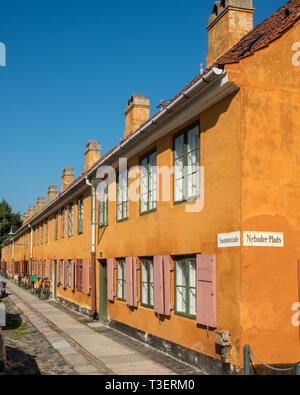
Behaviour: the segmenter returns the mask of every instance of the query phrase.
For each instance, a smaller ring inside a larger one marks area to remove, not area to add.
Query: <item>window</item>
[[[64,207],[61,211],[61,238],[64,238],[65,234],[65,209]]]
[[[83,197],[80,197],[78,200],[78,234],[82,234],[83,232]]]
[[[108,187],[107,180],[103,180],[105,181],[102,181],[99,187],[99,221],[100,227],[103,227],[108,225]]]
[[[117,192],[117,221],[122,221],[128,219],[128,175],[127,168],[126,170],[122,170],[118,175]]]
[[[174,142],[174,202],[177,203],[194,200],[198,198],[200,194],[200,130],[199,125],[193,125],[175,137]]]
[[[43,244],[44,232],[44,224],[42,221],[41,226],[41,244]]]
[[[153,259],[142,259],[140,260],[141,268],[141,302],[142,306],[152,308],[154,307],[154,272]]]
[[[39,233],[40,235],[39,230],[39,225],[37,225],[37,247],[39,244],[39,236],[40,238]]]
[[[141,160],[140,188],[140,214],[150,213],[156,210],[157,204],[157,182],[156,159],[156,152],[150,154]]]
[[[63,268],[64,262],[65,261],[61,260],[60,271],[60,282],[62,286],[64,284],[63,275]]]
[[[68,286],[71,287],[72,285],[72,262],[70,259],[68,262]]]
[[[125,275],[125,268],[126,262],[125,264],[125,259],[118,259],[117,262],[117,299],[124,301],[125,301],[125,282],[126,284]]]
[[[68,206],[68,236],[71,237],[73,236],[73,205],[71,202]]]
[[[45,242],[48,243],[49,228],[49,219],[47,219],[46,222],[46,237]]]
[[[76,290],[80,292],[83,292],[83,264],[81,259],[78,259],[76,265]]]
[[[58,240],[58,213],[56,213],[55,218],[55,240]]]
[[[196,316],[196,257],[189,257],[175,260],[175,312],[178,314],[194,317]]]

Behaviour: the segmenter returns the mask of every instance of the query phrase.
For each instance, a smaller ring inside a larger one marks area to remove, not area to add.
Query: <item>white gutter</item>
[[[118,152],[129,144],[130,144],[133,139],[145,132],[152,126],[156,126],[161,118],[169,113],[173,112],[176,106],[182,102],[188,100],[194,95],[196,90],[200,89],[202,87],[207,85],[215,80],[222,75],[226,73],[224,70],[216,68],[212,68],[206,75],[196,82],[171,103],[163,110],[159,112],[156,116],[133,134],[128,138],[117,148],[113,151],[106,157],[95,167],[90,170],[85,176],[85,180],[88,180],[89,176],[93,174],[96,170],[106,162],[113,156],[115,156]],[[62,198],[84,180],[81,177],[72,187],[59,196],[60,200]],[[44,211],[50,208],[58,202],[56,198],[52,203],[39,213],[39,216],[42,216]],[[16,233],[19,233],[23,228],[22,226]],[[33,217],[32,220],[36,219],[38,217]]]

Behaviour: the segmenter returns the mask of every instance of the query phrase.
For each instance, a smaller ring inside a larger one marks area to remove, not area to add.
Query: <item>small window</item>
[[[41,225],[41,244],[43,244],[44,232],[44,222],[42,222]]]
[[[195,125],[176,135],[174,142],[174,176],[173,180],[174,188],[174,202],[178,203],[195,200],[200,196],[200,130],[199,125]]]
[[[71,289],[72,283],[72,261],[70,260],[68,260],[68,285]]]
[[[55,218],[55,240],[58,240],[58,213],[56,213]]]
[[[68,206],[68,236],[71,237],[73,236],[73,205],[71,202]]]
[[[46,237],[45,242],[48,243],[49,231],[49,219],[47,219],[46,222]]]
[[[142,259],[140,260],[141,270],[141,302],[142,306],[150,308],[154,308],[154,274],[153,259],[148,258],[150,259]]]
[[[79,292],[83,292],[83,264],[81,259],[78,259],[76,265],[76,290]]]
[[[63,267],[64,263],[62,259],[61,261],[60,270],[60,282],[62,286],[64,282],[63,279]]]
[[[104,227],[108,225],[108,187],[107,180],[103,180],[105,181],[102,181],[98,188],[99,194],[99,223],[100,227]]]
[[[125,277],[125,268],[126,262],[125,264],[125,259],[118,259],[117,262],[117,298],[118,300],[125,301],[126,296],[125,295],[125,286],[126,282]]]
[[[61,238],[64,238],[65,236],[65,209],[64,207],[61,211]]]
[[[83,232],[83,197],[80,197],[78,200],[78,234],[82,234]]]
[[[37,225],[37,247],[39,244],[39,238],[40,236],[39,225]]]
[[[121,171],[118,175],[117,192],[117,221],[123,221],[127,219],[128,219],[128,174],[127,169]]]
[[[149,154],[141,160],[140,188],[140,214],[145,214],[150,213],[156,211],[157,205],[157,180],[156,157],[157,156],[156,152],[152,152],[154,153]]]
[[[189,257],[187,258],[180,258],[175,261],[175,310],[176,314],[183,315],[194,318],[196,315],[196,257]]]

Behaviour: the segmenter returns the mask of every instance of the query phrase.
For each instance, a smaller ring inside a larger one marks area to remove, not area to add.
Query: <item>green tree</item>
[[[0,244],[6,240],[11,229],[12,227],[13,232],[16,232],[17,230],[22,224],[21,214],[19,213],[13,213],[12,208],[4,199],[0,203]]]

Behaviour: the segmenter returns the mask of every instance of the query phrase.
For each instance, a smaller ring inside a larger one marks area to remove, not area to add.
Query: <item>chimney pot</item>
[[[45,198],[43,197],[39,197],[37,200],[37,213],[41,212],[45,207]]]
[[[135,132],[144,123],[149,119],[150,115],[150,102],[144,95],[134,94],[130,97],[125,113],[125,124],[124,139],[125,139]]]
[[[49,186],[48,191],[48,199],[47,203],[48,205],[52,202],[53,202],[56,197],[57,193],[57,187],[55,186]]]
[[[62,192],[66,189],[67,189],[69,185],[71,185],[74,180],[74,170],[71,168],[66,168],[63,170],[62,181],[62,187],[61,192]]]
[[[28,211],[29,217],[29,219],[33,218],[35,215],[36,214],[35,205],[30,205],[29,208],[29,213]]]
[[[99,142],[97,141],[89,141],[86,146],[85,155],[85,160],[84,173],[92,167],[96,162],[100,160],[101,154],[101,147]]]
[[[253,17],[254,9],[252,0],[223,0],[221,1],[216,1],[211,15],[209,18],[207,27],[209,39],[209,48],[207,56],[207,67],[209,67],[225,53],[244,37],[247,33],[253,29]]]
[[[23,224],[23,225],[26,224],[26,223],[29,219],[29,213],[24,213]]]

